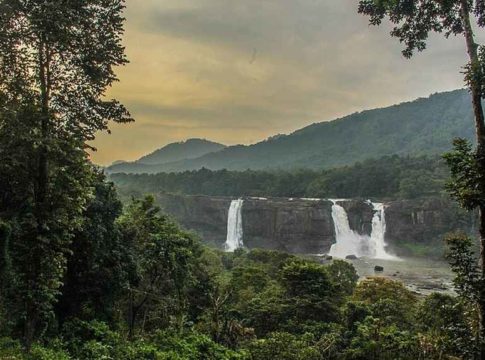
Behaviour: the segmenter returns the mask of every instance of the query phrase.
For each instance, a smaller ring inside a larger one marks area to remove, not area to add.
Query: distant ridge
[[[121,170],[122,166],[109,171],[113,172],[142,173],[175,172],[205,168],[214,170],[223,169],[234,170],[257,169],[286,169],[305,168],[322,169],[348,165],[371,158],[380,158],[386,155],[433,155],[440,154],[449,149],[453,138],[460,137],[472,140],[474,136],[473,117],[469,93],[463,89],[435,94],[430,96],[388,107],[360,112],[332,121],[318,123],[308,126],[289,135],[277,136],[253,145],[246,146],[242,145],[232,146],[189,159],[169,161],[157,164],[153,162],[148,166],[130,170]]]
[[[165,146],[133,162],[118,162],[107,168],[107,172],[142,172],[150,168],[155,165],[160,165],[168,163],[192,159],[223,149],[225,145],[203,139],[193,138],[182,142],[172,143]]]

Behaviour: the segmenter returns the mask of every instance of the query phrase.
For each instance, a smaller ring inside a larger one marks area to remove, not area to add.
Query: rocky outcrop
[[[256,247],[281,250],[293,253],[302,253],[319,254],[328,252],[335,241],[335,235],[331,212],[332,203],[328,201],[315,201],[295,199],[291,200],[285,199],[272,199],[264,200],[246,199],[242,209],[244,244],[250,248]]]
[[[328,201],[315,201],[296,199],[279,199],[245,198],[242,210],[244,241],[245,246],[252,248],[262,248],[280,250],[295,253],[323,253],[328,252],[331,246],[336,241],[331,213],[332,202]],[[164,211],[172,216],[186,228],[197,232],[205,242],[222,247],[226,239],[228,209],[232,198],[224,197],[191,196],[159,194],[157,198],[159,204]]]
[[[242,213],[244,244],[249,248],[258,248],[275,249],[295,253],[318,254],[327,253],[335,240],[335,232],[332,217],[332,202],[327,200],[275,198],[244,198]],[[428,199],[395,201],[386,203],[386,242],[391,253],[403,256],[414,254],[422,247],[437,247],[437,254],[442,253],[443,236],[450,231],[462,230],[473,233],[473,216],[461,210],[450,200],[434,198]],[[186,228],[194,231],[207,243],[221,248],[226,240],[228,211],[232,198],[225,197],[192,196],[159,194],[157,198],[162,209],[176,219]],[[372,227],[373,212],[372,205],[365,201],[357,200],[347,200],[338,202],[347,212],[351,229],[361,234],[371,235]]]
[[[436,247],[436,256],[443,251],[443,238],[447,233],[457,231],[463,231],[470,234],[475,233],[474,213],[470,213],[460,209],[456,203],[446,198],[430,198],[428,199],[421,199],[394,201],[387,204],[386,211],[386,241],[389,246],[390,250],[398,255],[405,256],[414,253],[423,247]]]
[[[347,200],[343,201],[337,201],[337,204],[343,207],[347,214],[350,228],[354,231],[360,234],[364,234],[370,236],[372,231],[372,220],[374,213],[372,206],[366,201],[356,200]]]
[[[155,197],[162,210],[171,216],[176,220],[185,228],[196,232],[206,244],[207,243],[221,248],[226,239],[228,211],[232,198],[200,196],[192,196],[160,194]]]

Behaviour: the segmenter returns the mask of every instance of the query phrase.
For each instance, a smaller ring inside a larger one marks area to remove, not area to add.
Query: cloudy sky
[[[402,59],[399,42],[389,37],[389,26],[369,27],[366,18],[356,13],[358,0],[127,0],[125,45],[130,64],[118,71],[120,82],[108,93],[123,102],[135,117],[137,123],[112,127],[112,135],[101,134],[95,142],[97,150],[92,159],[99,164],[108,164],[117,159],[133,160],[168,143],[194,137],[200,137],[228,144],[250,144],[279,133],[287,133],[315,122],[326,121],[360,110],[384,106],[463,86],[459,68],[466,62],[462,38],[445,40],[438,36],[431,37],[426,51],[409,60]]]

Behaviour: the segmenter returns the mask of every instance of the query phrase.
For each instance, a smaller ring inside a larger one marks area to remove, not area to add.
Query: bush
[[[314,344],[313,334],[306,334],[300,337],[287,333],[273,333],[268,338],[256,340],[249,344],[249,350],[252,360],[266,360],[270,359],[287,360],[319,360],[324,358],[318,348]]]

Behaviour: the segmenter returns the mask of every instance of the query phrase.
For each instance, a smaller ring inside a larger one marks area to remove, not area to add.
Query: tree
[[[465,81],[471,93],[475,122],[475,127],[477,146],[475,155],[476,159],[477,171],[481,174],[485,174],[485,124],[482,100],[485,96],[485,48],[477,44],[472,26],[473,21],[480,27],[485,27],[485,4],[483,0],[447,0],[443,1],[427,0],[360,0],[358,12],[370,16],[370,24],[379,25],[386,16],[394,25],[390,36],[397,37],[405,46],[403,54],[406,58],[410,58],[416,50],[423,51],[426,47],[426,41],[430,32],[442,33],[447,37],[460,34],[464,36],[469,62],[465,67]],[[480,224],[479,228],[481,253],[481,276],[485,278],[485,177],[481,175],[471,188],[477,189],[482,200],[474,204],[479,210]],[[485,359],[485,293],[479,298],[480,316],[481,359]]]
[[[123,0],[30,1],[26,0],[1,0],[0,8],[0,148],[2,188],[0,198],[0,217],[13,224],[10,253],[19,284],[17,310],[23,323],[25,343],[28,347],[49,318],[58,294],[74,229],[79,226],[83,208],[90,195],[90,179],[92,175],[86,153],[87,141],[94,139],[96,131],[107,129],[109,121],[126,122],[131,120],[128,111],[115,100],[105,100],[105,91],[116,79],[113,67],[126,64],[121,38],[123,31]]]
[[[334,283],[335,288],[339,291],[336,293],[341,296],[350,296],[354,291],[359,277],[353,265],[345,261],[341,260],[334,260],[331,264],[327,266],[327,270],[330,276]]]
[[[419,307],[417,317],[418,322],[417,324],[420,331],[420,342],[427,350],[428,357],[439,358],[439,354],[449,354],[458,357],[473,358],[476,353],[476,343],[471,331],[468,321],[466,305],[461,298],[440,293],[434,293],[426,297]]]
[[[165,326],[170,325],[170,320],[175,320],[180,323],[183,312],[186,308],[185,300],[189,285],[192,280],[193,261],[200,255],[200,248],[192,235],[180,229],[178,225],[160,213],[160,208],[156,206],[152,196],[148,196],[143,199],[134,201],[129,205],[119,221],[124,241],[129,246],[132,265],[129,271],[128,298],[128,323],[131,338],[135,335],[135,329],[141,316],[143,320],[141,329],[143,332],[145,324],[150,325]]]
[[[272,359],[289,360],[319,360],[324,359],[323,355],[318,347],[313,344],[313,337],[310,333],[300,337],[287,333],[281,333],[279,332],[271,334],[268,338],[254,341],[249,344],[249,350],[251,355],[251,359],[258,360]]]
[[[338,317],[338,308],[340,300],[337,295],[337,292],[325,266],[311,262],[293,261],[282,268],[281,273],[281,281],[286,293],[286,303],[290,319],[294,322],[293,326],[301,325],[305,322],[310,321],[320,321],[324,322],[335,321]]]
[[[116,302],[119,300],[127,280],[127,272],[125,268],[129,268],[129,250],[123,241],[119,227],[116,222],[122,211],[122,204],[118,198],[113,184],[106,181],[105,176],[101,173],[96,174],[93,185],[95,189],[94,197],[90,200],[83,214],[83,226],[81,230],[75,231],[67,262],[67,267],[61,290],[62,294],[56,307],[58,318],[61,324],[67,319],[75,317],[88,320],[95,319],[112,320],[114,315]]]

